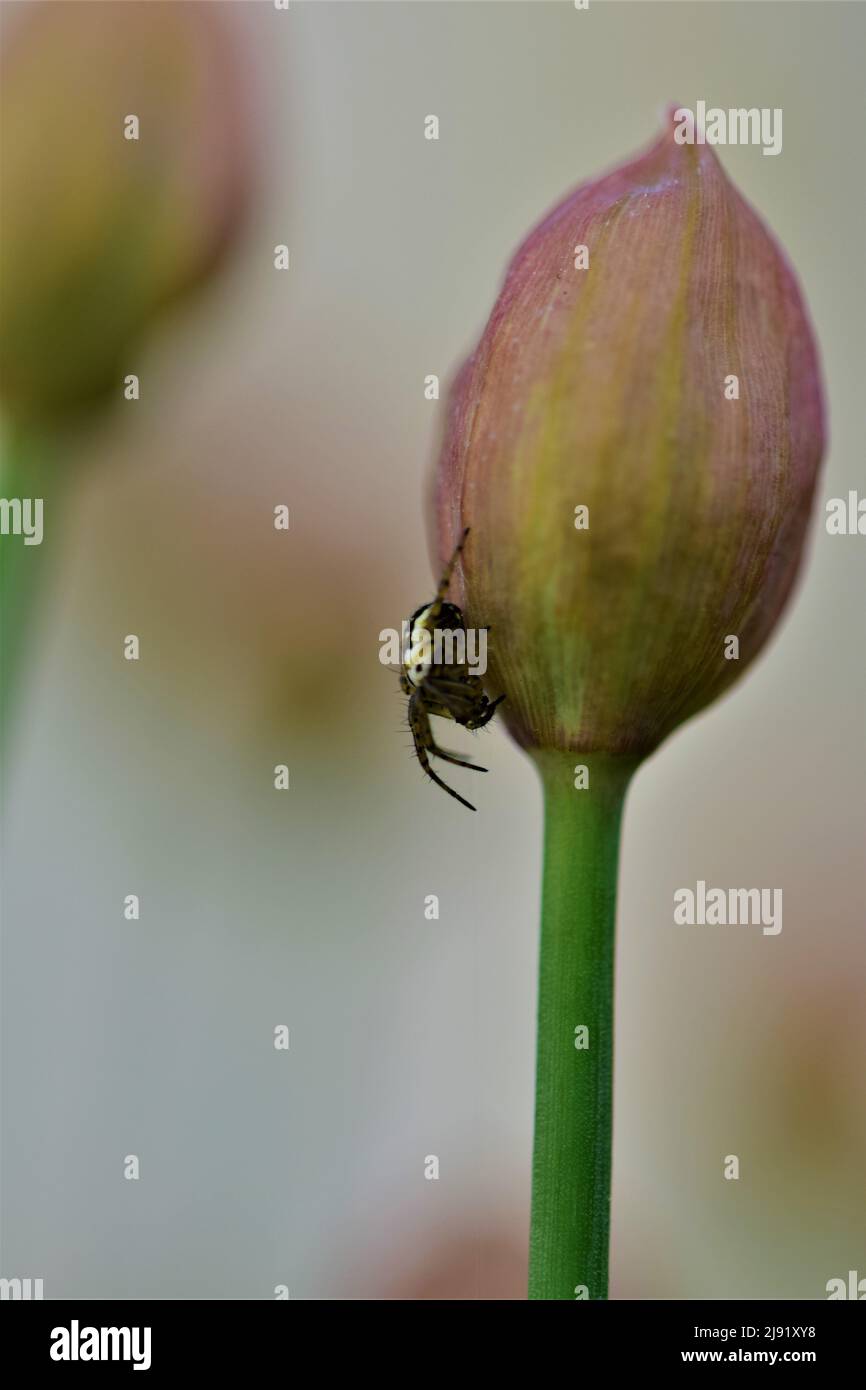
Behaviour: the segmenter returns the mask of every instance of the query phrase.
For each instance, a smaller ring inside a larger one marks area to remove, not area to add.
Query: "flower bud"
[[[762,648],[785,604],[798,571],[823,444],[823,411],[816,348],[794,274],[773,238],[724,173],[711,147],[676,143],[672,120],[662,138],[640,157],[573,192],[542,221],[516,253],[485,331],[452,387],[436,485],[436,521],[441,562],[464,527],[472,527],[459,578],[468,623],[490,625],[488,687],[508,695],[501,711],[517,741],[529,749],[597,751],[640,757],[729,686]]]
[[[50,4],[22,13],[7,43],[2,76],[3,159],[2,163],[3,235],[0,244],[3,320],[0,336],[0,376],[5,404],[14,415],[48,417],[122,388],[123,374],[134,371],[139,338],[153,316],[206,276],[225,247],[246,200],[247,168],[244,84],[217,6],[197,4]]]

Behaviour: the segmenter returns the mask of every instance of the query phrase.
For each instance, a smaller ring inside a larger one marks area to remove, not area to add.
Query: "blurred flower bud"
[[[0,366],[4,404],[18,416],[50,416],[121,389],[124,374],[134,370],[136,345],[153,316],[208,275],[228,241],[246,202],[248,170],[244,86],[218,6],[206,4],[41,4],[18,16],[7,44],[2,73],[2,199],[4,208],[0,260],[3,301]]]
[[[732,683],[765,643],[788,598],[798,569],[823,445],[823,409],[815,344],[792,270],[770,234],[729,181],[709,145],[676,144],[672,120],[661,140],[634,161],[576,190],[549,214],[518,250],[482,338],[453,385],[437,480],[436,511],[440,564],[465,526],[472,527],[461,570],[467,622],[491,625],[488,688],[508,695],[501,710],[517,740],[527,748],[596,751],[640,757]]]

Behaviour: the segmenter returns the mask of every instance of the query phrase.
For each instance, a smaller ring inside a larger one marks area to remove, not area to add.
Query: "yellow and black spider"
[[[483,772],[488,770],[436,745],[430,723],[430,715],[447,718],[470,730],[482,729],[491,719],[497,706],[506,696],[501,695],[491,702],[484,692],[480,676],[472,674],[465,660],[466,630],[462,611],[455,605],[444,600],[455,565],[470,532],[466,528],[445,570],[433,601],[417,609],[408,622],[408,638],[403,653],[403,668],[400,678],[401,689],[409,695],[408,720],[420,766],[433,782],[469,809],[477,809],[445,783],[430,767],[430,754],[457,766]],[[454,659],[455,646],[464,659]]]

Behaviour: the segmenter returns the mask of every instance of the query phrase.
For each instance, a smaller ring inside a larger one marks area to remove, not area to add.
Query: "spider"
[[[477,809],[445,783],[430,766],[431,755],[458,766],[483,772],[488,770],[437,746],[430,723],[430,715],[448,718],[471,731],[483,728],[492,718],[496,708],[506,696],[501,695],[491,702],[484,692],[481,678],[471,673],[465,661],[454,660],[435,664],[437,653],[432,646],[435,632],[466,633],[465,622],[460,608],[444,600],[456,562],[464,547],[469,531],[467,526],[446,567],[433,601],[417,609],[408,622],[408,642],[404,651],[400,686],[409,695],[408,720],[420,766],[433,782],[470,810]]]

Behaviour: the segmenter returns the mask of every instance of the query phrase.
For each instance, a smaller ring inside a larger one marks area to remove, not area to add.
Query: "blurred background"
[[[730,696],[680,731],[640,771],[627,802],[620,880],[611,1297],[622,1299],[824,1299],[827,1279],[866,1269],[864,1010],[866,723],[862,539],[826,536],[823,501],[862,485],[862,366],[866,345],[863,6],[839,3],[524,3],[106,4],[2,4],[6,102],[3,142],[7,464],[47,497],[41,583],[5,723],[3,879],[2,1275],[44,1278],[46,1298],[271,1299],[278,1284],[300,1299],[518,1299],[525,1298],[542,803],[533,767],[495,725],[486,733],[475,817],[426,783],[412,760],[396,681],[379,666],[379,638],[431,593],[424,500],[443,410],[423,395],[426,375],[447,379],[484,324],[512,249],[566,190],[649,143],[667,103],[784,108],[784,152],[722,149],[723,164],[782,241],[801,277],[822,348],[832,436],[804,578],[773,643]],[[673,890],[707,883],[784,888],[784,931],[674,927]],[[139,143],[121,136],[129,112],[141,116]],[[740,1182],[723,1180],[726,1154],[740,1156]],[[140,636],[141,660],[123,660],[128,633]],[[126,374],[140,376],[140,400],[123,399]],[[276,505],[290,506],[290,531],[273,529]],[[140,921],[124,919],[124,898],[140,895]],[[274,765],[285,763],[291,790],[274,791]],[[426,115],[439,115],[439,142],[423,139]],[[274,270],[275,245],[290,247],[290,269]],[[425,920],[425,895],[439,895],[439,921]],[[278,1024],[290,1028],[289,1052],[273,1049]],[[140,1181],[123,1178],[128,1154],[140,1158]]]

